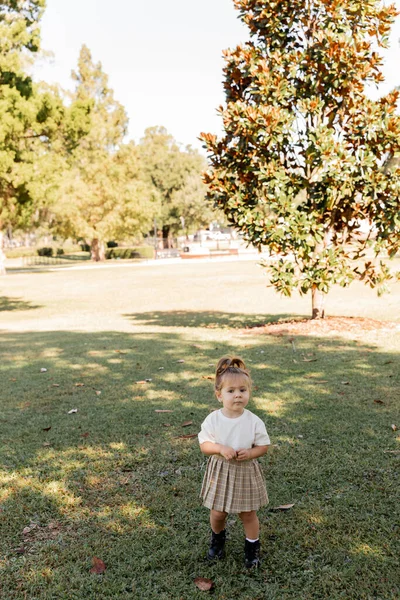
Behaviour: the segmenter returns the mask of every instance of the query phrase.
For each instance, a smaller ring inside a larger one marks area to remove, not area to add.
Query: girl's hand
[[[252,458],[251,449],[241,449],[237,451],[237,457],[236,457],[238,461],[242,461],[249,460]]]
[[[233,448],[226,446],[221,446],[220,449],[220,455],[221,455],[227,460],[231,460],[235,458],[237,458],[237,454],[235,450]]]

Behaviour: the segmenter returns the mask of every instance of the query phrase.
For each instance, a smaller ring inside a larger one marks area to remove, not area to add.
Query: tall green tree
[[[40,35],[39,23],[44,9],[44,0],[9,0],[0,4],[0,214],[0,272],[4,273],[4,254],[2,250],[4,231],[10,228],[22,230],[32,228],[53,201],[62,168],[62,155],[71,151],[80,137],[84,134],[89,107],[81,103],[73,103],[66,107],[58,90],[42,84],[35,84],[25,70],[39,49]]]
[[[94,63],[89,49],[84,45],[80,53],[77,72],[73,72],[73,77],[76,82],[76,89],[73,95],[73,101],[91,105],[89,133],[79,142],[68,158],[68,167],[65,171],[59,200],[55,211],[58,231],[67,235],[84,238],[90,241],[93,261],[103,260],[105,252],[105,241],[120,236],[137,235],[150,229],[153,217],[153,204],[151,200],[151,192],[141,176],[140,159],[133,143],[124,144],[124,138],[127,132],[128,119],[124,108],[115,98],[108,84],[108,78],[102,69],[101,63]]]
[[[289,296],[294,289],[303,294],[311,292],[313,318],[324,316],[323,299],[333,284],[348,285],[357,278],[382,292],[392,276],[387,259],[394,256],[400,248],[400,170],[398,165],[387,170],[386,166],[400,148],[400,119],[396,111],[399,93],[395,91],[376,102],[369,99],[364,91],[367,83],[379,84],[383,79],[380,68],[382,60],[375,48],[386,47],[390,28],[396,15],[395,7],[374,0],[233,0],[242,20],[249,27],[250,41],[225,53],[225,78],[226,106],[220,108],[226,134],[220,139],[211,134],[201,134],[208,152],[210,168],[205,178],[209,191],[208,196],[227,216],[232,225],[243,232],[245,238],[261,250],[266,248],[279,259],[267,264],[271,283],[277,291]],[[358,235],[361,223],[368,223],[369,233],[366,238]]]
[[[209,223],[215,218],[215,212],[204,203],[206,188],[202,181],[202,173],[206,166],[205,159],[196,151],[189,147],[182,149],[164,127],[152,127],[145,130],[145,134],[139,145],[139,149],[143,162],[147,181],[150,185],[159,205],[157,220],[162,231],[165,242],[169,244],[169,238],[177,236],[180,231],[192,231]]]

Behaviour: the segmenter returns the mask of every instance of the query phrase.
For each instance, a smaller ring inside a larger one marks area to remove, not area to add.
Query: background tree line
[[[83,239],[91,245],[92,257],[96,260],[104,259],[104,245],[107,240],[137,238],[151,232],[156,222],[166,238],[177,235],[184,228],[189,231],[208,224],[213,217],[212,208],[204,205],[205,187],[201,179],[206,162],[199,153],[188,147],[182,149],[163,127],[149,128],[138,144],[127,140],[128,118],[123,106],[116,100],[100,63],[94,61],[88,48],[82,46],[76,70],[71,73],[76,86],[72,93],[65,92],[60,87],[34,82],[28,71],[40,48],[40,20],[45,7],[45,0],[8,0],[0,4],[0,207],[0,264],[4,265],[3,240],[6,231],[31,231],[45,223],[52,232],[64,238]]]

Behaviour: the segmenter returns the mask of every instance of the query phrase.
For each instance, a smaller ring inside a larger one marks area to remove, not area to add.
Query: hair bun
[[[238,368],[244,370],[246,370],[246,367],[244,362],[241,358],[237,357],[233,357],[231,360],[231,362],[230,366]]]
[[[244,361],[239,357],[231,357],[227,356],[220,359],[217,365],[216,370],[216,375],[221,375],[230,368],[234,368],[246,371],[246,367]]]

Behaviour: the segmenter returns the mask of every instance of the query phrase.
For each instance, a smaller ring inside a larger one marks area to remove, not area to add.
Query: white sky
[[[80,48],[84,42],[91,50],[94,61],[100,61],[109,78],[111,88],[128,113],[130,137],[138,141],[147,127],[163,124],[179,143],[201,147],[197,139],[200,131],[221,133],[221,121],[216,112],[217,107],[224,102],[222,79],[222,50],[247,40],[247,30],[238,19],[232,0],[115,0],[111,3],[107,0],[47,0],[47,8],[41,25],[43,49],[55,53],[51,61],[43,61],[35,68],[36,78],[59,83],[65,88],[72,87],[70,72],[76,68]],[[373,96],[382,95],[400,83],[400,18],[398,16],[391,35],[391,49],[385,53],[384,75],[387,80]],[[396,4],[400,11],[400,0]]]

